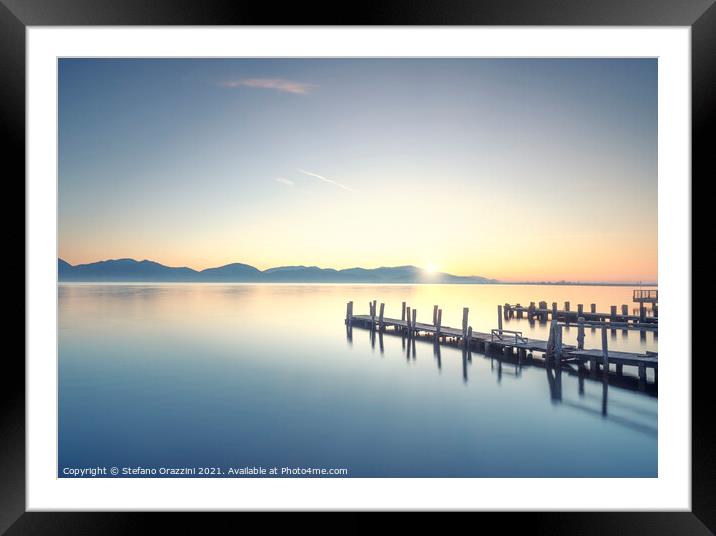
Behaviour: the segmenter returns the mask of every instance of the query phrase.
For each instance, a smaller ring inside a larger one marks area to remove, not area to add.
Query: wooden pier
[[[563,308],[559,310],[557,302],[553,302],[549,308],[544,300],[538,304],[532,302],[526,307],[519,304],[512,305],[508,303],[504,304],[503,309],[505,318],[525,318],[531,321],[537,320],[544,322],[554,319],[570,323],[575,323],[582,317],[589,327],[600,327],[604,324],[611,329],[628,329],[648,331],[658,331],[658,309],[655,301],[650,302],[636,296],[645,293],[650,293],[651,299],[658,299],[658,295],[654,296],[655,291],[644,291],[634,290],[634,300],[641,299],[638,314],[630,314],[628,305],[624,304],[618,309],[616,305],[612,305],[609,312],[596,312],[596,304],[590,304],[588,312],[582,304],[578,304],[576,310],[572,310],[569,301],[564,302]],[[648,316],[644,303],[652,303],[652,310],[653,316]]]
[[[639,380],[646,383],[646,369],[653,369],[655,384],[658,380],[658,355],[652,351],[642,354],[609,350],[607,336],[608,323],[601,322],[602,345],[601,349],[584,349],[584,329],[590,325],[583,316],[578,317],[576,323],[578,330],[576,345],[564,344],[562,340],[562,328],[569,323],[559,321],[559,315],[552,317],[548,341],[525,337],[520,331],[503,329],[504,310],[502,305],[497,306],[497,327],[488,333],[474,331],[468,322],[469,308],[463,308],[462,328],[456,328],[442,325],[442,310],[435,304],[432,314],[432,323],[417,322],[417,310],[402,302],[401,319],[385,317],[385,304],[381,302],[379,310],[375,301],[369,302],[369,315],[353,315],[353,302],[347,302],[345,324],[350,327],[356,326],[382,332],[390,332],[413,339],[420,338],[432,339],[435,344],[457,345],[469,350],[481,351],[487,354],[497,352],[507,356],[517,355],[521,359],[533,359],[537,353],[544,361],[557,364],[575,362],[582,366],[588,364],[591,372],[608,372],[613,364],[616,374],[621,376],[624,366],[635,367],[638,371]]]

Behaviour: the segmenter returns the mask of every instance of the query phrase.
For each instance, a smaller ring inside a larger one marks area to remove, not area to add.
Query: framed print
[[[26,360],[11,363],[4,395],[2,524],[9,534],[52,531],[59,518],[73,531],[111,526],[122,532],[137,523],[136,511],[531,511],[520,519],[532,529],[556,532],[631,530],[708,533],[714,529],[712,442],[708,437],[708,361],[691,359],[691,183],[710,164],[716,11],[711,2],[553,5],[549,3],[408,5],[361,10],[352,21],[311,19],[311,10],[278,15],[224,2],[178,6],[2,1],[3,114],[9,151],[26,183]]]

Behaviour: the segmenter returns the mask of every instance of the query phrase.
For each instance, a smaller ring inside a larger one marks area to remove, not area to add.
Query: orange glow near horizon
[[[454,222],[445,214],[447,225],[436,228],[427,226],[414,233],[366,233],[360,216],[351,221],[346,212],[343,216],[323,214],[333,222],[326,227],[309,218],[300,225],[294,215],[288,215],[285,222],[276,222],[259,233],[260,221],[243,232],[241,227],[223,234],[209,232],[204,240],[200,234],[181,233],[176,237],[162,240],[130,239],[118,236],[82,247],[60,246],[60,257],[73,265],[120,258],[149,259],[168,266],[186,266],[198,270],[239,262],[251,265],[261,270],[277,266],[302,265],[339,269],[356,267],[373,268],[384,266],[414,265],[430,271],[446,272],[455,275],[477,275],[509,282],[525,281],[536,282],[545,281],[654,282],[658,280],[656,232],[633,232],[622,234],[620,230],[582,233],[572,230],[495,224],[489,211],[483,211],[484,216],[474,215],[473,232],[451,233],[452,229],[465,228],[469,223],[456,217]],[[395,218],[386,218],[386,228],[399,228],[399,221],[406,215],[394,210]]]

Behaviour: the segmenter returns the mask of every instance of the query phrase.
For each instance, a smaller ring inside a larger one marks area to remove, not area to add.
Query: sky
[[[116,258],[150,259],[168,265],[202,269],[240,261],[262,269],[285,265],[313,265],[336,268],[413,265],[460,275],[478,275],[508,281],[657,281],[657,59],[311,59],[59,59],[59,257],[73,264]]]

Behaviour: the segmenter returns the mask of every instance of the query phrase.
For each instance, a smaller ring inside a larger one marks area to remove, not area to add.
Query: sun
[[[439,269],[439,267],[434,263],[428,263],[425,269],[426,273],[431,275],[437,273]]]

